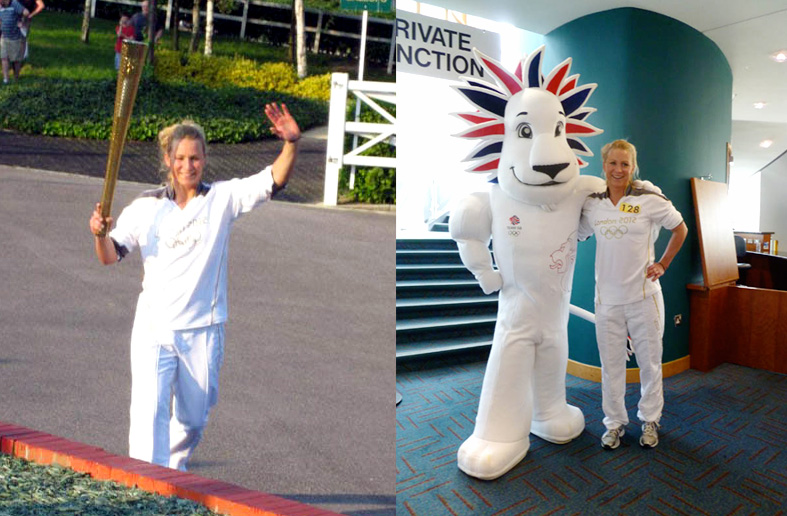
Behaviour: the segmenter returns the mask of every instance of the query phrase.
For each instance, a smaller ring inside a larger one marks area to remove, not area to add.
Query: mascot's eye
[[[563,133],[564,125],[562,121],[560,122],[558,122],[555,129],[555,137],[558,137],[562,135]]]
[[[531,139],[533,135],[532,129],[530,125],[526,123],[523,123],[518,125],[517,129],[517,133],[518,137],[523,138]]]

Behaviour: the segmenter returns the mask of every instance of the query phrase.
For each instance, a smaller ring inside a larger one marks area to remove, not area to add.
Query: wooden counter
[[[707,371],[725,362],[787,374],[787,258],[749,251],[744,259],[753,266],[747,270],[746,285],[735,284],[739,281],[732,226],[729,217],[726,184],[692,179],[691,184],[696,212],[704,285],[687,285],[690,304],[690,364],[692,368]]]
[[[787,291],[747,287],[738,285],[709,288],[699,285],[688,285],[691,318],[689,331],[690,339],[690,364],[693,369],[708,371],[725,362],[787,374]]]

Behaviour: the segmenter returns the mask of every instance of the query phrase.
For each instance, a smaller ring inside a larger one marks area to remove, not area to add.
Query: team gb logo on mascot
[[[568,355],[567,322],[580,215],[586,195],[606,189],[601,178],[580,175],[579,168],[587,165],[579,156],[594,155],[578,137],[602,133],[584,120],[596,109],[584,106],[597,84],[578,86],[579,75],[569,75],[571,59],[566,59],[545,77],[541,73],[543,46],[522,61],[513,75],[492,59],[474,49],[475,57],[495,82],[463,77],[463,84],[454,86],[478,111],[456,114],[472,126],[455,136],[481,140],[464,161],[474,162],[470,172],[492,173],[490,191],[472,194],[458,202],[452,211],[449,223],[450,234],[457,243],[463,263],[475,276],[486,295],[500,290],[494,339],[484,378],[474,432],[458,449],[458,467],[468,475],[486,480],[500,477],[521,461],[530,449],[529,433],[554,443],[566,443],[580,435],[585,425],[581,410],[566,403],[565,380]],[[487,245],[492,238],[496,269]]]

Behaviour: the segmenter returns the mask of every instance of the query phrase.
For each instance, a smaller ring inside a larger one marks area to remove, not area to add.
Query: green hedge
[[[240,56],[229,57],[215,56],[207,57],[202,54],[170,51],[162,49],[156,52],[155,77],[164,82],[195,82],[213,88],[219,88],[231,85],[264,91],[268,90],[286,93],[296,97],[307,98],[328,102],[330,98],[330,74],[311,76],[299,80],[293,67],[287,63],[262,63]]]
[[[210,88],[198,84],[164,83],[145,76],[140,85],[129,130],[129,140],[153,140],[161,128],[189,117],[203,126],[209,142],[236,143],[258,140],[270,137],[269,124],[263,112],[264,104],[271,102],[285,102],[303,130],[327,123],[327,105],[321,101],[299,98],[275,92],[236,87]],[[35,79],[31,78],[18,84],[0,88],[0,127],[34,134],[95,139],[108,139],[111,132],[116,84],[115,80],[93,80]]]
[[[217,516],[215,513],[193,501],[150,493],[136,488],[129,488],[110,481],[97,481],[88,475],[57,466],[43,466],[21,459],[0,453],[0,514],[7,516],[65,515],[93,516]]]
[[[339,190],[343,201],[348,201],[375,204],[396,204],[396,170],[379,168],[360,168],[356,170],[354,188],[349,191],[349,168],[343,167],[340,172]]]

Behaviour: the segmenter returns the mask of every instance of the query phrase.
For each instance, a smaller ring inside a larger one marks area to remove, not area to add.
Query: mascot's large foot
[[[498,478],[510,470],[524,458],[529,448],[529,437],[512,443],[504,443],[484,440],[472,435],[460,446],[457,455],[458,468],[470,476],[484,480],[490,480]]]
[[[546,420],[539,420],[533,419],[531,426],[531,433],[543,439],[556,444],[564,444],[572,440],[577,437],[583,432],[585,425],[584,415],[580,409],[570,405],[566,405],[563,411],[553,418]]]

